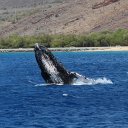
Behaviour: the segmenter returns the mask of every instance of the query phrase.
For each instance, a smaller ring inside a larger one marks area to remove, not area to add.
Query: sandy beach
[[[66,52],[71,51],[69,52],[73,51],[72,52],[76,51],[80,52],[79,51],[87,52],[88,51],[96,52],[94,51],[128,51],[128,46],[116,46],[114,47],[71,47],[57,48],[49,48],[49,50],[54,51],[68,51]],[[17,49],[0,49],[0,52],[33,52],[33,48],[19,48]]]

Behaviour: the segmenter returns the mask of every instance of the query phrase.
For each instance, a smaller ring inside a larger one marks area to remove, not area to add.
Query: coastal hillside
[[[37,5],[42,5],[50,3],[52,3],[57,2],[55,3],[60,2],[62,1],[60,0],[0,0],[0,9],[8,9],[19,8],[23,8],[27,7],[25,8],[33,7]]]
[[[120,28],[124,29],[128,29],[128,0],[46,0],[0,0],[0,37],[5,37],[9,35],[16,34],[23,36],[24,35],[38,35],[43,33],[46,34],[83,34],[93,32],[105,31],[107,30],[114,31]]]

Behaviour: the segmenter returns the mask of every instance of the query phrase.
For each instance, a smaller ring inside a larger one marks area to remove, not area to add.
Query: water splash
[[[77,78],[76,80],[75,78],[72,84],[73,85],[90,85],[103,84],[113,84],[113,82],[109,79],[106,78],[106,77],[94,79],[92,78],[86,78],[83,76],[77,73],[76,72]]]
[[[94,79],[90,78],[83,79],[85,80],[78,79],[75,81],[74,81],[73,85],[91,85],[104,84],[102,85],[109,84],[113,84],[113,82],[109,79],[108,79],[105,77],[101,78]]]
[[[52,85],[51,84],[47,84],[43,83],[45,84],[38,84],[34,85],[37,87],[44,86]]]
[[[40,84],[35,84],[36,87],[41,86],[45,86],[54,85],[58,85],[59,86],[64,84],[60,84],[50,83],[42,83]]]
[[[75,80],[74,81],[71,85],[95,85],[99,84],[102,85],[113,84],[113,82],[109,79],[105,78],[107,77],[92,79],[94,78],[88,78],[84,79],[86,78],[83,79],[83,77],[81,78],[79,78]],[[43,86],[54,85],[58,85],[59,86],[64,84],[57,84],[53,83],[51,84],[37,84],[34,86]]]

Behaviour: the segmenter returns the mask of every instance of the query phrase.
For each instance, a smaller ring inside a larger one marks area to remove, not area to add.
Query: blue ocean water
[[[128,52],[54,52],[55,56],[61,61],[68,70],[76,72],[96,81],[97,82],[90,85],[78,85],[50,86],[46,86],[40,74],[40,71],[37,64],[33,53],[0,53],[0,128],[128,128]]]

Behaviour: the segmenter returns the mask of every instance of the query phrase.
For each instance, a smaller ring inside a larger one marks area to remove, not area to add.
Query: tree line
[[[113,32],[107,31],[91,33],[87,35],[86,34],[78,35],[72,35],[74,34],[68,35],[62,35],[64,34],[56,35],[51,35],[41,34],[37,36],[20,36],[15,34],[5,38],[0,38],[0,49],[9,48],[30,48],[34,47],[34,44],[37,43],[41,44],[47,47],[96,47],[113,46],[119,46],[117,45],[124,46],[128,46],[128,30],[126,29],[118,29],[118,30]]]

